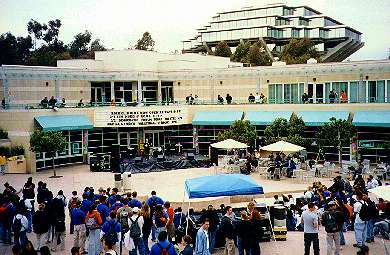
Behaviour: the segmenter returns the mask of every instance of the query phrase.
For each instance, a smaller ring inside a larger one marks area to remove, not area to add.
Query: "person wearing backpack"
[[[87,214],[85,220],[86,224],[86,228],[89,229],[88,244],[88,254],[93,255],[99,255],[101,251],[100,238],[100,230],[101,226],[103,223],[100,214],[96,209],[96,205],[94,204],[93,204]]]
[[[19,206],[17,209],[17,213],[13,219],[12,230],[14,234],[14,244],[17,245],[24,246],[27,242],[27,238],[26,234],[28,227],[28,220],[26,216],[24,216],[25,211],[23,207]]]
[[[169,216],[168,215],[163,209],[162,205],[158,204],[155,209],[152,219],[153,219],[153,226],[155,230],[157,236],[162,231],[166,231],[166,227],[168,220]],[[153,237],[153,231],[152,232],[152,239]],[[153,230],[153,228],[151,229]]]
[[[131,252],[130,250],[130,255],[137,255],[137,250],[138,248],[139,255],[144,255],[145,253],[145,249],[142,236],[142,232],[144,221],[143,217],[140,213],[140,211],[138,207],[134,207],[132,213],[133,211],[133,215],[129,218],[128,222],[129,228],[129,232],[130,236],[133,240],[134,244],[134,248]]]
[[[99,203],[100,202],[97,206],[97,209],[100,214],[102,220],[104,224],[109,217],[110,211],[106,203],[106,196],[102,195],[99,199]]]
[[[65,215],[61,216],[60,215],[56,215],[54,225],[54,231],[55,231],[53,244],[52,247],[52,251],[54,251],[58,250],[63,251],[65,250],[65,242],[66,230]]]
[[[366,234],[366,242],[369,243],[374,242],[374,233],[373,231],[374,227],[374,223],[378,220],[379,216],[379,211],[376,206],[375,202],[374,202],[369,198],[367,194],[363,194],[363,199],[367,204],[369,211],[369,217],[367,221]]]
[[[134,190],[131,194],[132,197],[130,201],[129,202],[129,207],[134,208],[134,207],[138,207],[140,209],[142,208],[142,204],[137,198],[137,192],[135,191]]]
[[[110,243],[114,243],[114,249],[119,255],[119,247],[120,243],[119,242],[121,239],[121,226],[119,222],[117,221],[116,216],[116,212],[111,210],[110,214],[109,219],[103,224],[100,235],[102,239],[103,238],[110,241]]]
[[[164,202],[161,198],[156,195],[156,191],[152,191],[151,193],[151,197],[148,199],[146,203],[147,203],[150,209],[151,216],[152,214],[153,216],[157,205],[163,205],[164,203]],[[152,228],[152,241],[155,242],[156,240],[156,228],[154,225]]]
[[[333,243],[334,241],[335,247],[334,255],[339,255],[340,251],[340,231],[342,230],[343,224],[344,223],[343,216],[340,212],[336,210],[337,205],[334,201],[330,201],[327,205],[327,209],[326,210],[323,214],[321,220],[322,225],[325,227],[325,230],[327,234],[326,241],[327,239],[327,255],[332,255]]]
[[[77,191],[73,191],[72,194],[72,196],[68,203],[68,208],[70,220],[70,234],[73,234],[74,232],[74,224],[73,224],[71,215],[72,213],[72,209],[77,208],[79,202],[80,204],[82,200],[81,200],[79,196],[78,198]]]
[[[176,250],[173,244],[170,243],[167,239],[168,234],[167,233],[166,231],[163,231],[158,234],[158,242],[153,245],[149,254],[150,255],[178,255]]]
[[[128,199],[126,196],[123,200],[123,204],[121,203],[123,206],[119,208],[116,210],[115,209],[112,211],[116,211],[117,214],[117,219],[121,226],[121,244],[123,243],[124,239],[124,234],[128,232],[129,228],[129,218],[132,214],[132,210],[128,205]],[[120,247],[120,254],[121,252],[122,244]],[[113,208],[115,205],[114,203],[114,205]]]
[[[82,203],[78,202],[76,208],[72,209],[71,218],[71,219],[74,226],[73,247],[74,246],[80,247],[82,253],[83,252],[84,252],[85,247],[86,235],[86,230],[85,221],[86,215],[82,209],[81,208],[81,204]]]
[[[356,198],[357,200],[354,205],[354,210],[355,219],[354,228],[355,234],[356,244],[353,244],[354,247],[359,247],[359,248],[363,247],[366,239],[366,229],[367,225],[366,222],[369,218],[367,214],[368,214],[368,207],[367,203],[363,200],[363,193],[361,192],[357,192],[356,194]]]

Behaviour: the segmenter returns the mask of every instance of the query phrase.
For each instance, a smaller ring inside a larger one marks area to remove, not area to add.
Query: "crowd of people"
[[[66,102],[65,98],[62,98],[60,102],[53,96],[49,99],[45,96],[40,102],[40,107],[45,108],[63,107],[66,107]],[[78,107],[82,107],[84,106],[83,99],[82,100],[81,98],[77,104]]]
[[[182,234],[178,240],[177,230],[181,229],[187,218],[180,207],[175,209],[153,191],[148,199],[142,201],[136,192],[122,194],[115,188],[99,188],[96,193],[93,187],[86,187],[81,194],[74,190],[68,199],[61,189],[55,196],[46,183],[38,182],[36,187],[31,176],[19,191],[6,182],[4,186],[4,191],[0,196],[0,241],[7,245],[13,245],[13,254],[48,254],[52,251],[65,251],[65,238],[68,233],[73,237],[72,254],[122,254],[125,247],[131,255],[157,255],[164,254],[175,255],[179,253],[177,243],[181,243],[180,253],[186,255],[210,255],[215,248],[217,232],[223,238],[225,255],[234,255],[237,249],[240,254],[260,255],[261,223],[264,216],[256,209],[254,202],[250,202],[246,208],[237,214],[233,213],[233,208],[229,206],[216,210],[211,205],[201,213],[201,217],[195,222],[202,224],[193,236]],[[317,181],[305,191],[302,196],[295,199],[290,195],[281,200],[275,195],[275,204],[286,206],[286,223],[288,231],[303,231],[305,255],[310,253],[311,244],[313,243],[314,254],[319,254],[319,245],[318,234],[320,225],[324,226],[326,232],[327,254],[338,254],[345,244],[344,231],[354,230],[356,242],[353,246],[358,247],[361,255],[368,251],[367,243],[375,242],[374,236],[379,235],[388,240],[390,236],[390,203],[380,199],[378,205],[369,198],[367,191],[379,185],[371,175],[365,182],[362,176],[358,175],[353,184],[339,176],[335,178],[332,186],[328,187]],[[30,239],[33,234],[35,236],[33,245]],[[155,243],[149,248],[150,241]],[[70,221],[66,223],[68,213]]]

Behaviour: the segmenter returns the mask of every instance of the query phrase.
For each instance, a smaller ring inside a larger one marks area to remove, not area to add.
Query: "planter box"
[[[5,171],[6,174],[23,173],[23,174],[26,173],[26,160],[24,159],[22,160],[17,160],[7,161],[7,163]]]

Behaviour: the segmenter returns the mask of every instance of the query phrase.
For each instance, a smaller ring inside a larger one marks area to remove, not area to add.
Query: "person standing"
[[[170,243],[167,239],[167,232],[165,231],[163,231],[158,234],[158,242],[153,245],[149,254],[150,255],[159,255],[163,254],[170,255],[177,255],[177,252],[173,244]]]
[[[225,247],[224,254],[227,255],[234,255],[235,253],[235,247],[234,240],[235,236],[233,224],[233,221],[235,221],[235,216],[230,205],[225,208],[226,210],[226,214],[222,217],[221,222],[221,232],[223,236],[225,239]]]
[[[153,225],[156,230],[155,229],[157,237],[158,235],[158,233],[162,231],[166,231],[166,225],[168,221],[168,215],[163,209],[162,205],[158,204],[160,205],[157,205],[154,213],[152,218],[153,220]]]
[[[340,251],[340,231],[342,231],[343,225],[344,219],[343,221],[343,216],[341,212],[336,210],[336,204],[334,201],[330,201],[327,206],[327,209],[322,216],[322,221],[321,219],[322,224],[325,228],[325,230],[327,233],[327,238],[326,236],[327,244],[327,255],[331,255],[332,253],[333,243],[334,241],[335,247],[334,255],[339,255]]]
[[[251,233],[251,223],[248,216],[246,211],[242,211],[241,214],[241,220],[238,220],[236,225],[237,243],[238,251],[239,255],[244,255],[244,250],[246,253],[246,255],[250,255],[250,247],[249,243],[251,238],[252,238]]]
[[[227,104],[231,104],[232,100],[232,96],[229,94],[227,94],[225,99],[226,99]]]
[[[164,203],[164,202],[161,198],[156,195],[156,191],[152,191],[151,193],[151,197],[148,199],[146,203],[147,203],[150,209],[150,214],[153,215],[154,215],[155,210],[157,205],[163,205]],[[156,229],[154,225],[152,228],[152,241],[155,242],[156,240]]]
[[[209,204],[208,209],[201,217],[200,221],[203,222],[204,219],[209,219],[209,226],[208,231],[210,243],[209,248],[210,246],[210,253],[212,253],[214,249],[215,245],[215,241],[217,229],[219,224],[219,219],[216,209],[215,211],[212,205],[210,205]]]
[[[25,206],[21,205],[17,207],[17,213],[13,219],[12,230],[14,234],[14,244],[17,245],[24,246],[27,242],[27,238],[26,234],[28,227],[28,221],[26,217],[25,215],[24,217],[25,211],[24,207]]]
[[[144,222],[142,229],[142,236],[145,249],[145,254],[149,254],[150,250],[149,251],[148,241],[151,231],[153,224],[152,216],[150,214],[150,209],[148,205],[146,204],[145,203],[142,207],[140,214],[143,216]]]
[[[309,204],[308,202],[308,209],[302,213],[301,220],[301,222],[304,226],[304,255],[309,255],[310,251],[311,243],[313,243],[314,255],[319,255],[320,252],[318,235],[319,231],[318,222],[318,217],[314,203],[310,202]]]
[[[205,218],[201,227],[197,232],[196,239],[195,248],[195,252],[194,250],[195,255],[210,255],[209,243],[209,236],[208,232],[209,224],[209,219]]]
[[[110,240],[110,242],[114,243],[114,250],[118,253],[119,253],[120,247],[119,248],[121,237],[121,227],[120,223],[116,220],[116,212],[111,210],[109,220],[106,221],[103,225],[101,231],[101,237],[105,238]]]
[[[37,242],[36,249],[40,249],[40,247],[42,247],[44,243],[47,239],[47,235],[50,227],[48,219],[47,211],[45,209],[45,205],[46,204],[42,203],[38,205],[38,211],[35,212],[32,219],[33,228],[33,232],[36,234],[36,238]]]
[[[144,223],[144,221],[143,216],[142,216],[138,207],[134,207],[132,213],[133,211],[133,215],[128,219],[129,231],[130,236],[133,240],[134,244],[134,248],[131,252],[130,250],[130,255],[137,255],[137,250],[138,248],[139,255],[144,255],[145,253],[145,247],[143,242],[142,231]]]
[[[71,219],[74,227],[73,246],[80,247],[81,252],[84,252],[85,247],[86,233],[85,221],[86,215],[82,209],[79,207],[81,207],[81,203],[77,203],[77,204],[76,208],[72,209],[71,215]]]
[[[88,242],[88,254],[93,255],[99,255],[101,251],[100,238],[100,229],[103,222],[101,218],[100,214],[97,210],[95,204],[93,204],[87,214],[85,219],[86,225],[86,227],[89,231]]]
[[[359,247],[359,248],[363,247],[366,239],[366,230],[367,226],[365,214],[364,211],[366,211],[361,209],[367,207],[366,203],[363,199],[363,193],[359,191],[359,192],[356,193],[356,198],[357,200],[354,205],[354,209],[355,219],[354,228],[355,234],[356,244],[353,244],[354,247]]]
[[[369,243],[374,242],[374,225],[377,221],[379,217],[379,211],[376,206],[375,202],[370,199],[367,194],[363,194],[363,199],[367,204],[369,212],[368,217],[369,215],[368,221],[367,219],[366,236],[366,242]]]

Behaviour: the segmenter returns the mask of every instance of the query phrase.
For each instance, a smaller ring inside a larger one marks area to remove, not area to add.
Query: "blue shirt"
[[[82,201],[81,206],[81,210],[85,213],[87,213],[92,205],[93,203],[90,201],[85,199],[85,200]]]
[[[124,206],[124,204],[120,202],[115,202],[111,207],[112,212],[114,209],[116,211],[117,208],[120,208]]]
[[[174,221],[173,219],[174,223],[176,229],[177,228],[179,227],[181,223],[185,222],[186,218],[184,213],[180,212],[178,212],[174,214]]]
[[[110,220],[105,222],[102,227],[102,232],[107,233],[108,233],[110,228],[114,223],[115,225],[115,232],[120,233],[121,231],[121,226],[117,220],[110,219]]]
[[[85,219],[86,215],[80,208],[74,208],[72,211],[71,218],[72,216],[72,224],[75,225],[80,225],[85,223]]]
[[[160,248],[157,244],[154,244],[151,249],[149,255],[161,255],[162,253],[161,249]],[[171,244],[169,249],[167,251],[169,255],[177,255],[176,249],[175,249],[173,244]],[[159,243],[162,247],[166,249],[169,245],[170,244],[169,241],[165,240],[166,241],[159,241]]]
[[[130,208],[131,207],[132,208],[137,207],[141,209],[142,207],[142,203],[137,199],[133,198],[128,204]]]
[[[105,221],[106,223],[107,218],[109,217],[110,211],[107,205],[105,204],[99,204],[97,207],[97,209],[101,216],[101,218],[104,224]]]
[[[159,204],[163,205],[164,203],[164,201],[160,198],[156,196],[153,196],[147,200],[147,203],[151,209],[153,207],[153,203],[155,200],[156,204]]]
[[[108,199],[107,201],[109,205],[113,205],[116,201],[116,193],[115,195],[111,195]]]

